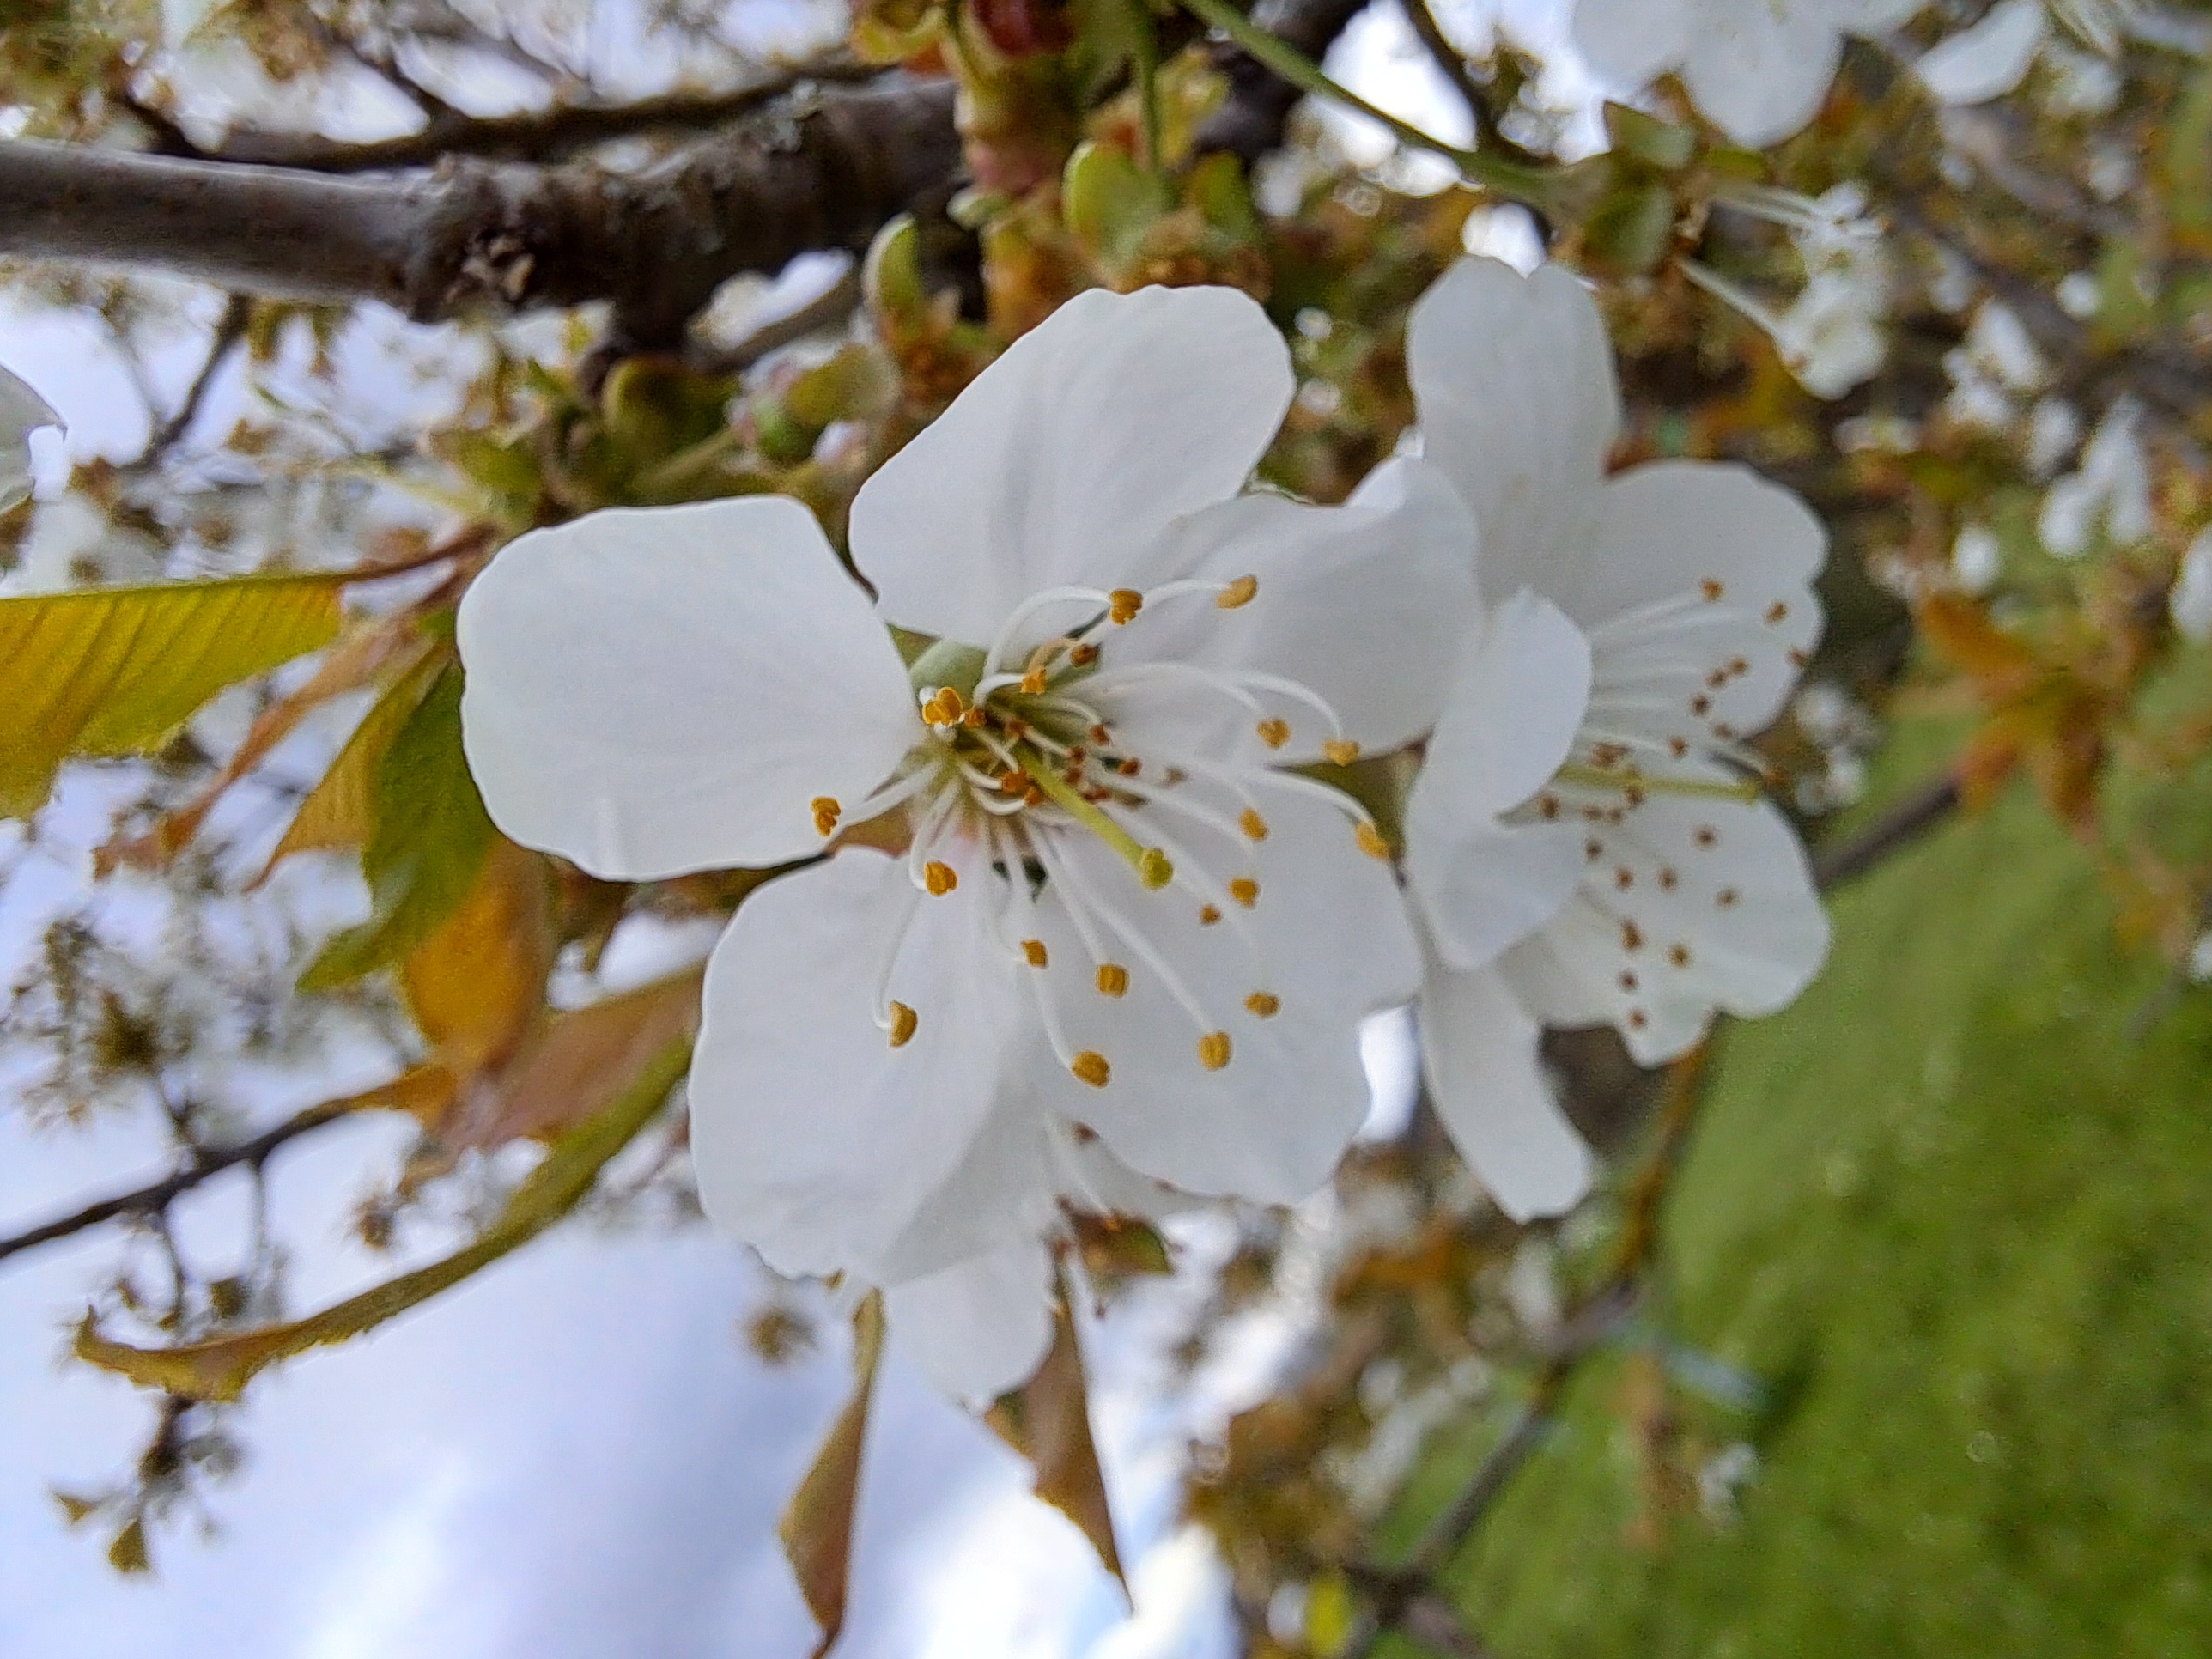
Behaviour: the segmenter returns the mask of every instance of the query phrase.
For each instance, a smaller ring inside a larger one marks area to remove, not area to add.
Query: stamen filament
[[[1131,865],[1144,886],[1152,890],[1167,885],[1173,878],[1175,870],[1166,856],[1158,848],[1147,848],[1030,753],[1018,755],[1021,769],[1047,797],[1103,839]]]
[[[1754,802],[1762,798],[1761,786],[1754,780],[1728,781],[1674,778],[1632,772],[1607,772],[1572,763],[1560,768],[1554,781],[1563,784],[1619,793],[1630,786],[1653,793]]]

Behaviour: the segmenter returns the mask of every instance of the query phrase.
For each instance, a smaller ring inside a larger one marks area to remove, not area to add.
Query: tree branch
[[[342,173],[427,167],[451,154],[544,162],[567,159],[591,145],[653,132],[700,131],[724,126],[807,84],[859,82],[879,77],[882,69],[840,58],[809,64],[803,70],[765,75],[722,92],[671,94],[623,104],[568,104],[493,118],[434,117],[416,132],[368,142],[343,143],[313,135],[252,130],[234,131],[208,159]]]
[[[1960,805],[1961,796],[1956,779],[1948,773],[1906,799],[1853,840],[1833,846],[1824,844],[1814,851],[1813,861],[1815,885],[1824,893],[1865,874],[1893,854],[1945,820]]]
[[[142,1188],[94,1202],[76,1212],[0,1239],[0,1261],[125,1216],[158,1215],[172,1201],[218,1174],[242,1165],[260,1165],[280,1146],[386,1097],[382,1091],[325,1102],[301,1111],[258,1135],[228,1147],[200,1153],[195,1161],[166,1178]]]
[[[1200,153],[1224,151],[1237,155],[1249,163],[1281,145],[1287,119],[1303,94],[1242,50],[1225,49],[1219,64],[1231,85],[1225,101],[1200,128],[1195,142]],[[1317,62],[1369,0],[1264,0],[1253,12],[1253,21],[1307,58]]]
[[[859,246],[916,196],[941,185],[960,165],[951,84],[891,76],[866,88],[797,93],[635,174],[586,165],[550,167],[454,159],[428,175],[389,180],[331,177],[313,172],[125,154],[24,141],[0,143],[0,255],[152,268],[257,293],[319,301],[381,301],[418,321],[611,300],[619,336],[636,349],[670,349],[720,282],[743,271],[774,272],[800,251]]]

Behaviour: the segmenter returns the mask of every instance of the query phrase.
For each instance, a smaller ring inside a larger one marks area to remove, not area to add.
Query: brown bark
[[[721,281],[738,273],[775,271],[801,251],[862,246],[883,222],[952,176],[960,163],[951,85],[893,76],[862,89],[803,90],[634,174],[585,163],[550,167],[449,157],[430,173],[377,179],[15,141],[0,144],[0,255],[156,269],[254,293],[324,301],[378,300],[421,321],[607,300],[614,303],[617,333],[635,348],[669,347]]]

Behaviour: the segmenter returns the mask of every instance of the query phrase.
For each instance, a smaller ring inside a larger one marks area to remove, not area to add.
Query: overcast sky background
[[[65,1531],[47,1487],[99,1489],[117,1476],[149,1431],[149,1401],[121,1382],[61,1361],[68,1328],[118,1252],[112,1231],[30,1255],[0,1271],[0,1655],[128,1654],[134,1659],[681,1659],[807,1655],[813,1629],[781,1557],[774,1522],[848,1386],[839,1347],[769,1370],[744,1347],[740,1325],[769,1293],[757,1268],[710,1233],[619,1234],[572,1224],[367,1339],[295,1362],[257,1382],[238,1422],[248,1466],[211,1494],[220,1534],[204,1542],[188,1527],[156,1538],[157,1577],[122,1580],[103,1561],[104,1536]],[[1183,1446],[1261,1390],[1296,1321],[1255,1326],[1193,1394],[1166,1389],[1156,1353],[1188,1291],[1169,1284],[1089,1334],[1100,1431],[1136,1597],[1134,1618],[1072,1526],[1027,1497],[1024,1466],[891,1355],[872,1431],[844,1659],[1224,1659],[1231,1650],[1220,1573],[1202,1539],[1176,1523]],[[302,1141],[273,1164],[276,1231],[296,1252],[291,1306],[302,1312],[392,1272],[348,1237],[351,1204],[401,1156],[404,1126],[370,1118]],[[0,308],[0,359],[40,387],[71,427],[40,439],[43,494],[56,491],[67,455],[131,457],[144,441],[143,403],[90,322]],[[158,1175],[157,1141],[144,1121],[37,1134],[0,1110],[0,1232]],[[42,919],[84,892],[111,789],[76,780],[46,817],[52,849],[31,859],[0,896],[0,976],[12,981]],[[1387,3],[1355,23],[1331,70],[1386,108],[1463,140],[1464,115]],[[216,1267],[241,1235],[242,1181],[217,1181],[179,1211],[184,1244]],[[377,1075],[358,1054],[308,1080],[262,1080],[270,1116]],[[1370,1044],[1378,1095],[1401,1110],[1411,1083],[1403,1029],[1391,1027]],[[1559,0],[1502,0],[1523,39],[1557,52]],[[372,371],[356,379],[369,418],[405,413],[410,382]],[[188,334],[155,375],[172,397],[198,358]],[[1473,0],[1445,11],[1470,40],[1498,0]],[[1200,1222],[1184,1242],[1200,1267],[1220,1237]],[[1388,147],[1354,122],[1340,129],[1370,160]],[[392,321],[383,342],[401,356],[425,342]],[[1559,92],[1582,95],[1570,68]]]

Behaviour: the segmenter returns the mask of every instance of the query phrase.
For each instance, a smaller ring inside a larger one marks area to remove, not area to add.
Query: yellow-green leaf
[[[71,755],[115,756],[155,751],[216,693],[331,642],[341,620],[340,581],[328,574],[254,577],[23,596],[0,599],[0,817],[22,817],[43,805],[60,763]]]
[[[477,881],[457,908],[406,956],[398,970],[401,987],[414,1023],[441,1062],[457,1076],[467,1078],[513,1057],[543,1007],[544,987],[554,950],[546,894],[547,872],[544,860],[500,837],[482,865]]]
[[[813,1659],[823,1659],[841,1636],[845,1615],[863,1446],[884,1334],[881,1295],[871,1293],[855,1313],[854,1389],[781,1517],[778,1531],[799,1586],[822,1632]]]
[[[277,863],[296,852],[358,848],[368,841],[374,822],[374,795],[378,769],[397,734],[404,726],[448,658],[441,653],[399,678],[362,720],[319,781],[304,799],[258,878],[264,881]]]
[[[345,1341],[441,1293],[524,1244],[568,1213],[592,1187],[599,1172],[655,1115],[689,1062],[690,1043],[686,1040],[671,1043],[642,1068],[605,1111],[562,1137],[511,1197],[497,1219],[477,1239],[453,1255],[386,1282],[305,1319],[172,1348],[140,1349],[101,1337],[89,1316],[77,1329],[73,1347],[77,1358],[140,1384],[198,1400],[234,1401],[259,1370],[318,1346]]]
[[[120,1574],[131,1575],[151,1572],[151,1563],[143,1516],[135,1516],[118,1534],[112,1542],[106,1556],[111,1566]]]
[[[462,673],[457,664],[448,664],[392,739],[374,771],[369,831],[362,863],[373,895],[371,918],[331,939],[301,978],[303,990],[325,989],[348,981],[396,961],[430,935],[466,899],[497,837],[462,753],[460,714]]]

